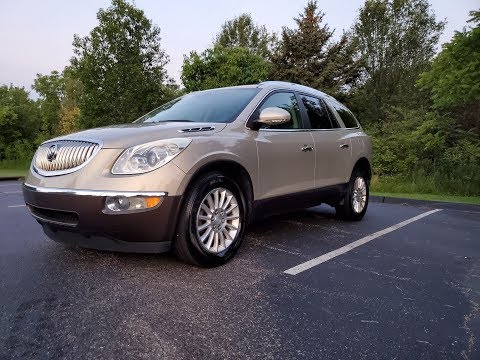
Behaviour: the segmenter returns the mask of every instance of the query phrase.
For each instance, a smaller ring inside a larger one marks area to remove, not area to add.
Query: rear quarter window
[[[346,128],[355,128],[359,127],[359,124],[354,115],[345,107],[339,104],[335,103],[331,104],[338,114],[344,123]]]

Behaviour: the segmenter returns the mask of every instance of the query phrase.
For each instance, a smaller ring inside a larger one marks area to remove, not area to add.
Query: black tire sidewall
[[[228,261],[236,254],[242,243],[244,231],[246,226],[245,199],[239,186],[231,179],[219,173],[210,173],[201,177],[196,181],[188,195],[185,204],[185,208],[182,214],[184,218],[180,221],[183,223],[179,230],[184,232],[178,235],[185,238],[180,240],[185,241],[188,248],[188,251],[195,262],[202,266],[218,266]],[[226,249],[221,252],[215,254],[207,251],[201,246],[196,234],[196,214],[205,196],[212,190],[219,187],[227,189],[233,193],[237,200],[240,213],[240,229],[233,243]]]
[[[368,179],[365,172],[359,169],[355,169],[352,173],[348,186],[347,194],[345,196],[343,205],[340,205],[336,208],[339,215],[346,220],[351,220],[356,221],[361,220],[364,216],[367,210],[369,202],[369,184]],[[353,209],[353,194],[354,186],[355,182],[358,177],[362,177],[365,182],[366,186],[366,202],[362,212],[358,213]]]

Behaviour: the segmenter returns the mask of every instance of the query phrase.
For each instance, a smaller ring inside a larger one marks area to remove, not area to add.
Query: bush
[[[390,192],[442,194],[473,196],[480,196],[480,139],[476,134],[461,130],[452,117],[420,109],[414,109],[394,108],[389,112],[387,121],[375,126],[367,126],[367,131],[373,138],[373,168],[375,176],[372,184],[375,191]]]
[[[6,147],[4,151],[5,159],[15,161],[22,161],[27,160],[31,158],[35,150],[34,146],[32,143],[25,140],[16,140],[15,142]]]
[[[471,181],[465,181],[461,177],[455,176],[448,176],[449,172],[442,170],[432,173],[426,173],[420,170],[409,174],[405,176],[400,175],[394,176],[386,176],[380,177],[376,174],[372,179],[372,191],[391,193],[406,193],[429,194],[457,195],[464,196],[479,196],[480,192],[480,175],[475,175]]]

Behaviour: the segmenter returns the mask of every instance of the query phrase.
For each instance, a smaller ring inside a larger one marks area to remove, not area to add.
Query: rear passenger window
[[[352,113],[342,105],[335,103],[331,104],[335,109],[344,123],[346,128],[357,128],[359,125],[356,119]]]
[[[331,129],[332,125],[326,108],[324,103],[319,99],[312,97],[304,95],[300,95],[303,103],[307,111],[311,126],[312,129]]]
[[[332,122],[333,128],[340,128],[340,126],[338,122],[337,118],[334,114],[331,109],[326,103],[325,101],[322,101],[325,106],[331,121]]]

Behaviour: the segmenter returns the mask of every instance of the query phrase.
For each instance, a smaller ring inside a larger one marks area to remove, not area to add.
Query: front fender
[[[179,192],[184,192],[192,176],[203,167],[211,163],[222,161],[230,161],[239,164],[247,171],[250,176],[254,193],[255,195],[258,184],[258,159],[256,146],[249,138],[226,137],[220,139],[208,137],[204,138],[195,138],[189,146],[187,150],[183,152],[173,160],[173,163],[188,175],[182,182],[179,187]]]

